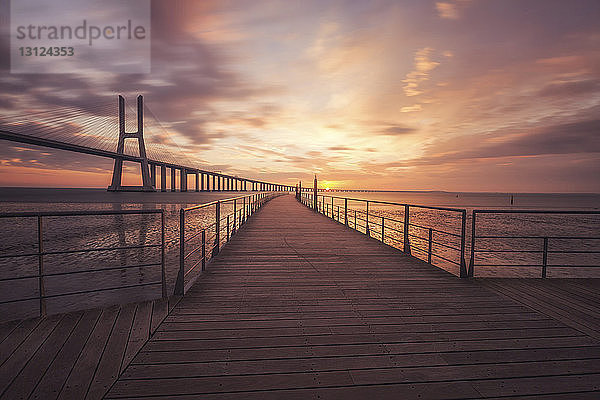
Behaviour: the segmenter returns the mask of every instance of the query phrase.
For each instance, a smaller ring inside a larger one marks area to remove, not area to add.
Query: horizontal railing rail
[[[571,262],[562,262],[555,264],[550,263],[549,256],[555,254],[570,255],[600,255],[600,235],[585,235],[543,234],[502,234],[488,235],[478,234],[478,224],[482,224],[477,216],[494,214],[503,215],[553,215],[572,216],[576,215],[585,216],[600,215],[600,211],[568,210],[515,210],[487,209],[485,210],[473,210],[472,215],[470,256],[468,272],[468,276],[474,276],[475,267],[516,268],[539,268],[541,277],[546,279],[549,268],[592,268],[599,267],[598,258],[587,260],[597,264],[583,264],[581,257],[577,259],[578,265]],[[537,261],[523,262],[518,263],[506,261],[506,256],[515,254],[530,255],[538,255]],[[597,242],[592,250],[583,250],[579,247],[575,248],[565,247],[577,242],[580,246],[583,241],[592,241]],[[502,255],[505,257],[496,257],[495,261],[484,262],[478,261],[477,255],[489,258],[495,255]],[[559,241],[563,244],[562,248],[552,249],[551,245],[557,245]],[[599,232],[600,224],[592,228],[595,233]],[[515,243],[514,239],[522,239]],[[493,240],[493,246],[488,242]],[[536,247],[531,249],[532,244]]]
[[[37,272],[23,275],[0,278],[0,283],[8,283],[21,281],[29,279],[37,279],[37,293],[22,296],[18,295],[14,298],[0,301],[1,305],[37,300],[40,316],[46,315],[47,299],[87,294],[146,286],[160,285],[162,298],[167,296],[165,268],[165,219],[164,210],[114,210],[80,211],[23,212],[0,213],[0,220],[15,219],[35,219],[37,227],[35,239],[37,243],[31,243],[37,250],[4,254],[0,254],[0,260],[5,260],[30,257],[36,257]],[[158,241],[136,245],[127,245],[92,247],[79,248],[66,250],[46,250],[45,219],[50,218],[89,217],[136,215],[149,215],[147,214],[158,215],[160,219],[160,232]],[[149,268],[152,267],[160,267],[160,281],[152,281],[98,288],[66,291],[60,293],[48,294],[46,290],[46,278],[77,275],[87,273],[98,273],[136,268]],[[150,262],[145,262],[127,265],[119,265],[101,268],[91,268],[62,272],[51,272],[46,270],[45,262],[49,256],[66,255],[74,255],[104,252],[115,252],[127,250],[146,249],[159,249],[156,259]]]
[[[458,268],[459,277],[467,277],[465,258],[466,234],[466,209],[441,207],[354,198],[321,194],[317,194],[316,203],[313,192],[302,192],[298,194],[300,202],[309,207],[315,209],[316,204],[316,211],[338,222],[363,233],[382,242],[425,261],[433,265],[437,265],[441,262],[449,263]],[[414,223],[410,213],[416,210],[423,210],[429,212],[448,212],[453,216],[448,218],[460,222],[455,232],[431,226],[426,226],[425,222]],[[400,207],[403,212],[403,220],[372,212],[373,205]],[[357,202],[362,205],[363,209],[349,208],[349,202]],[[343,202],[343,204],[335,204],[336,200]]]
[[[175,288],[175,294],[183,295],[195,280],[186,280],[200,266],[200,272],[205,270],[207,263],[218,254],[222,246],[227,243],[246,221],[253,214],[268,201],[275,197],[282,195],[281,193],[263,192],[218,200],[186,208],[180,209],[179,258],[179,268]],[[214,208],[214,215],[197,215],[196,221],[189,221],[196,213]],[[230,205],[231,211],[223,210]]]

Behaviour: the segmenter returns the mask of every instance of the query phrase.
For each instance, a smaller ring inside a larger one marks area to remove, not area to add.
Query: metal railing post
[[[246,220],[246,215],[247,211],[246,206],[246,196],[244,196],[243,199],[243,211],[241,224],[244,224]]]
[[[215,240],[215,247],[213,247],[213,257],[219,253],[220,247],[220,201],[217,201],[216,205],[215,206]]]
[[[357,230],[357,212],[355,208],[354,213],[354,229]]]
[[[432,228],[428,228],[428,263],[431,264],[432,260]]]
[[[370,236],[369,219],[369,201],[366,201],[366,209],[365,228],[365,234],[368,236]]]
[[[345,225],[348,226],[348,217],[347,213],[348,207],[348,201],[346,197],[344,200],[344,211]]]
[[[203,230],[201,240],[202,238],[202,271],[206,270],[205,269],[206,263],[206,239],[205,230]]]
[[[547,272],[547,268],[548,248],[548,237],[544,237],[543,240],[543,255],[542,274],[542,278],[546,278]]]
[[[229,226],[230,222],[229,215],[227,215],[226,220],[227,227],[226,230],[226,242],[228,242],[230,237],[230,230]]]
[[[39,283],[38,281],[39,289],[39,308],[40,316],[46,316],[46,309],[44,297],[45,295],[45,290],[43,282],[43,276],[44,272],[43,263],[43,254],[44,250],[43,241],[43,226],[42,217],[41,215],[37,217],[38,232],[38,275]]]
[[[469,276],[466,266],[465,257],[466,233],[466,210],[462,210],[461,217],[461,226],[460,259],[460,277],[465,278]]]
[[[411,251],[409,237],[409,227],[410,221],[409,217],[410,213],[410,209],[409,205],[405,205],[404,220],[404,228],[403,230],[404,236],[403,251],[408,254],[411,254]]]
[[[381,220],[381,239],[382,243],[385,243],[384,239],[385,237],[385,232],[384,227],[385,223],[385,219],[382,215]]]
[[[179,239],[180,245],[180,267],[179,269],[175,287],[175,295],[184,295],[184,291],[185,263],[185,210],[180,208],[180,235]]]
[[[472,215],[472,222],[471,220],[472,225],[471,240],[470,247],[471,245],[470,252],[470,258],[469,267],[467,272],[467,276],[470,277],[474,277],[475,256],[476,234],[476,210],[473,210]]]
[[[165,259],[165,220],[164,209],[161,209],[161,267],[161,277],[162,297],[167,298],[166,272]]]
[[[334,219],[334,199],[332,195],[331,200],[331,219]]]
[[[235,198],[233,201],[233,220],[232,235],[235,234],[236,228],[237,210],[236,212],[237,204]]]

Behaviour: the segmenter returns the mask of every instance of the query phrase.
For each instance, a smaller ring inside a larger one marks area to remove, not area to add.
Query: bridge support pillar
[[[155,189],[156,187],[156,172],[157,166],[154,164],[149,164],[150,172],[150,176],[151,184]]]
[[[195,175],[195,191],[198,192],[200,191],[200,176],[199,172],[196,172]]]
[[[182,168],[180,170],[180,191],[183,192],[187,192],[187,173],[186,169]]]
[[[161,192],[165,192],[167,191],[166,174],[166,167],[165,165],[161,165]]]
[[[176,172],[174,168],[172,167],[170,168],[171,172],[171,192],[175,192],[176,190]]]
[[[122,96],[118,96],[119,118],[119,137],[117,147],[117,154],[114,165],[111,185],[106,189],[109,191],[137,191],[154,192],[155,188],[151,181],[149,164],[143,137],[143,98],[141,95],[137,97],[137,120],[138,128],[136,133],[127,133],[125,130],[125,112],[124,108],[125,102]],[[137,139],[139,152],[139,161],[141,170],[142,180],[142,186],[122,186],[122,177],[124,149],[125,139]]]

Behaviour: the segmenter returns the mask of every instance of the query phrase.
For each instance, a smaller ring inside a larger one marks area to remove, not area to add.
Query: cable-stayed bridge
[[[188,191],[188,175],[195,175],[195,191],[251,191],[258,190],[281,191],[292,191],[293,187],[286,185],[235,176],[220,172],[208,170],[198,165],[197,161],[189,159],[170,136],[168,131],[144,103],[141,95],[137,99],[137,111],[130,107],[126,108],[124,98],[119,95],[119,111],[117,117],[114,112],[114,103],[95,105],[83,108],[61,107],[43,111],[29,111],[22,113],[10,113],[0,117],[0,139],[21,143],[58,149],[114,159],[115,161],[110,191],[177,191],[177,182],[176,175],[179,174],[179,191]],[[139,163],[142,186],[122,186],[122,170],[124,161]],[[170,188],[167,187],[167,169],[170,170]],[[160,188],[157,184],[157,175],[160,167]]]

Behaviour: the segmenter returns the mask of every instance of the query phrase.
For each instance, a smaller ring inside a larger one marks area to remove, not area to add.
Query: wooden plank
[[[85,311],[83,315],[60,351],[50,365],[46,372],[33,391],[30,398],[39,400],[54,399],[58,398],[60,392],[64,385],[88,339],[92,333],[101,314],[101,310],[97,309]]]
[[[59,399],[83,399],[87,396],[88,389],[97,369],[100,358],[106,345],[120,309],[118,305],[103,310],[95,327],[91,335],[87,341],[64,386],[59,395]]]
[[[531,308],[554,318],[569,326],[595,338],[600,340],[600,328],[592,323],[589,318],[578,316],[576,310],[566,310],[557,306],[551,302],[545,301],[527,290],[523,290],[512,288],[510,284],[504,284],[493,281],[484,280],[481,284],[486,286],[515,300],[527,305]]]
[[[18,376],[20,372],[37,351],[47,338],[53,331],[63,317],[63,315],[55,315],[42,319],[38,325],[37,323],[35,328],[10,356],[0,367],[0,394],[5,392],[14,379]]]
[[[0,344],[0,366],[5,362],[36,327],[41,322],[41,318],[33,318],[35,319],[24,320],[20,322]]]
[[[168,298],[168,309],[170,313],[176,305],[181,301],[182,297],[180,296],[172,296]]]
[[[533,395],[574,392],[585,391],[600,391],[600,374],[584,375],[541,376],[535,377],[491,380],[474,382],[472,384],[482,396],[504,396],[527,395]]]
[[[92,381],[87,392],[86,399],[101,399],[108,390],[119,375],[121,366],[129,337],[131,332],[136,308],[136,304],[132,303],[121,307],[101,357]]]
[[[315,357],[365,355],[382,354],[397,355],[436,352],[444,353],[454,352],[468,355],[477,352],[488,352],[495,353],[500,351],[521,350],[528,350],[527,354],[535,356],[539,350],[551,356],[555,349],[580,349],[584,352],[588,349],[598,345],[597,341],[587,337],[562,337],[558,338],[505,339],[474,341],[449,341],[435,342],[382,344],[378,343],[317,346],[300,346],[230,349],[232,348],[194,350],[185,352],[173,351],[146,351],[139,354],[133,364],[187,363],[232,360],[253,360],[304,357],[311,356]]]
[[[121,372],[131,361],[148,339],[150,335],[150,325],[152,314],[152,301],[147,301],[149,302],[138,303],[135,312],[133,323],[123,359],[120,369]]]
[[[162,321],[167,317],[168,313],[168,299],[161,298],[154,301],[153,304],[151,323],[151,334],[153,334],[156,330]]]
[[[51,363],[72,333],[73,329],[79,321],[83,313],[80,312],[65,314],[63,317],[34,355],[27,363],[3,394],[3,397],[12,399],[23,398],[28,398]]]
[[[17,320],[13,320],[8,322],[0,323],[0,344],[7,338],[20,323],[21,321]]]

